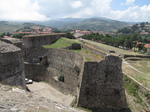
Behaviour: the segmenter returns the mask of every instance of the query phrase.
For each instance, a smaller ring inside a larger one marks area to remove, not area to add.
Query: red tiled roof
[[[147,44],[143,47],[147,48],[150,48],[150,44]]]

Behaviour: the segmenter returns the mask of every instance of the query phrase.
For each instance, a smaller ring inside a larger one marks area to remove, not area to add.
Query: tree
[[[17,34],[13,35],[13,39],[14,38],[22,39],[22,36],[26,35],[30,35],[28,34],[25,33],[21,34]]]
[[[140,24],[141,28],[144,28],[145,27],[145,23],[143,22],[141,23]]]
[[[134,47],[132,45],[132,41],[130,39],[126,39],[125,42],[125,47],[130,48]]]
[[[143,50],[144,46],[144,44],[142,43],[138,43],[137,45],[138,51],[139,51]]]
[[[137,41],[133,41],[132,47],[133,45],[134,50],[134,52],[136,47]]]
[[[72,35],[74,34],[68,33],[66,33],[66,38],[73,39],[74,39],[76,38]]]
[[[10,36],[10,33],[8,31],[6,35],[9,36]]]

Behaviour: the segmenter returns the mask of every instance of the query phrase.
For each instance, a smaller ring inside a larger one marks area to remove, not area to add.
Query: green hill
[[[10,32],[14,32],[19,29],[24,27],[25,26],[21,23],[15,23],[11,22],[13,23],[6,21],[0,21],[0,34],[4,33],[5,31],[5,33]]]
[[[97,18],[89,18],[91,19],[86,19],[80,22],[66,25],[60,29],[76,29],[85,30],[98,31],[113,32],[125,27],[129,25],[130,24],[126,24],[128,23],[113,20]]]

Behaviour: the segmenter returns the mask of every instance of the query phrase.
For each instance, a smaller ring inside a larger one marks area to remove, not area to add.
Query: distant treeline
[[[112,35],[106,34],[105,36],[101,34],[97,33],[93,33],[88,35],[83,35],[82,38],[85,39],[92,40],[103,43],[109,45],[116,47],[119,47],[133,49],[131,48],[136,47],[140,49],[138,50],[144,50],[144,47],[145,43],[150,43],[150,38],[144,38],[140,36],[140,35],[136,33],[128,35]],[[139,42],[141,42],[141,44],[136,44]]]

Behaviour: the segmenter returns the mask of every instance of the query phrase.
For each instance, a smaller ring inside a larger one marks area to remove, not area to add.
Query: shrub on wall
[[[59,75],[58,78],[58,80],[64,82],[64,75]]]

